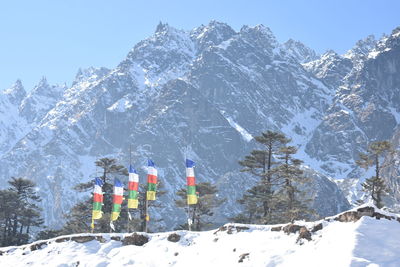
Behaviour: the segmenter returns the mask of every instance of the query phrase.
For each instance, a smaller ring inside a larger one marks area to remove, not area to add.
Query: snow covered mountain
[[[400,232],[400,216],[386,213],[373,207],[364,206],[323,220],[314,222],[297,221],[293,224],[273,225],[257,225],[227,224],[215,230],[203,232],[180,231],[151,234],[140,233],[112,234],[83,234],[59,237],[48,240],[42,240],[24,246],[0,248],[0,265],[5,266],[147,266],[400,266],[400,259],[398,253],[400,246],[398,239]]]
[[[372,140],[382,140],[395,138],[400,121],[400,80],[399,76],[400,66],[400,28],[396,28],[390,36],[385,36],[377,42],[370,36],[366,40],[358,42],[356,46],[344,56],[339,56],[334,53],[325,54],[319,60],[305,64],[305,66],[331,88],[335,88],[335,95],[332,103],[325,113],[323,120],[318,126],[306,146],[306,153],[323,162],[320,166],[324,171],[334,177],[341,178],[354,178],[350,183],[358,184],[358,180],[363,174],[359,169],[355,168],[354,161],[357,157],[359,152],[364,151],[368,143]],[[392,187],[392,194],[398,195],[398,188]]]
[[[145,164],[148,156],[155,161],[168,192],[164,199],[165,207],[156,213],[156,217],[163,217],[167,228],[179,223],[169,214],[180,214],[173,205],[174,192],[185,184],[184,157],[190,157],[197,162],[196,173],[199,181],[208,181],[218,184],[220,196],[228,199],[217,213],[216,220],[221,223],[240,209],[236,200],[255,182],[254,178],[239,172],[240,168],[237,162],[257,146],[253,137],[268,129],[282,131],[293,138],[293,144],[300,147],[299,156],[311,169],[305,172],[311,177],[310,187],[315,200],[312,204],[322,216],[332,215],[349,207],[346,197],[326,175],[336,178],[358,177],[359,171],[354,166],[354,160],[370,138],[391,138],[398,121],[399,88],[398,84],[399,34],[395,32],[372,45],[373,41],[357,43],[358,47],[344,56],[329,52],[316,59],[316,53],[299,42],[291,40],[281,45],[268,27],[260,25],[252,27],[244,26],[237,32],[225,23],[213,21],[189,31],[185,31],[160,23],[153,35],[135,45],[124,60],[114,69],[94,68],[79,71],[71,87],[48,85],[44,79],[27,96],[20,82],[0,94],[0,100],[10,112],[1,112],[7,117],[1,130],[0,181],[3,185],[12,176],[27,176],[37,181],[43,201],[46,222],[53,227],[59,226],[60,219],[81,196],[72,190],[74,184],[92,179],[96,171],[93,161],[104,156],[116,157],[126,166],[129,161],[129,147],[132,146],[133,164],[140,169],[141,182],[145,180]]]

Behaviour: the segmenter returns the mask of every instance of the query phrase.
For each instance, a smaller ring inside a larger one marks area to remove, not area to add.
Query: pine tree
[[[131,211],[135,214],[138,214],[138,216],[131,216],[133,220],[129,223],[133,226],[134,231],[135,230],[144,232],[147,227],[150,226],[152,227],[146,231],[150,232],[155,232],[161,228],[159,224],[162,220],[162,219],[155,220],[151,214],[151,210],[157,209],[161,209],[165,206],[159,198],[166,194],[162,180],[158,179],[157,182],[157,197],[155,201],[148,201],[147,210],[145,206],[147,187],[147,183],[141,183],[139,187],[139,205],[137,210]]]
[[[290,221],[292,222],[296,219],[304,219],[309,218],[314,212],[309,208],[307,206],[304,199],[305,197],[305,192],[303,192],[298,189],[298,185],[304,184],[308,180],[304,177],[303,172],[300,168],[302,161],[294,158],[293,155],[297,153],[297,148],[293,146],[284,146],[280,148],[280,155],[278,158],[282,160],[282,163],[273,171],[277,177],[283,184],[282,188],[276,192],[278,210],[274,216],[277,223]]]
[[[66,221],[61,231],[62,234],[66,234],[81,233],[90,232],[91,230],[90,223],[91,225],[92,209],[92,197],[88,197],[82,201],[75,204],[71,209],[67,215],[65,215]],[[104,226],[100,227],[97,225],[98,228],[104,229]]]
[[[102,188],[104,197],[103,204],[103,217],[95,222],[95,227],[94,232],[110,232],[110,216],[112,208],[112,199],[114,183],[113,177],[128,176],[128,171],[124,166],[117,164],[116,159],[102,158],[94,163],[100,168],[101,178],[104,183]],[[146,220],[146,216],[144,206],[147,186],[143,175],[139,189],[139,208],[135,210],[130,209],[128,214],[126,195],[121,207],[119,219],[113,222],[114,226],[116,232],[139,231],[143,231]],[[91,223],[93,197],[91,195],[74,206],[66,217],[67,220],[61,233],[66,234],[87,232],[92,231],[90,227]],[[149,209],[162,208],[163,204],[159,198],[166,193],[163,189],[163,183],[158,179],[157,190],[157,200],[153,201],[149,201],[148,205]],[[74,188],[79,192],[87,192],[93,189],[93,181],[78,184]],[[155,220],[150,218],[152,223],[150,231],[156,231],[161,220]],[[127,188],[124,188],[124,192],[127,193]],[[133,219],[129,220],[129,215]]]
[[[387,167],[390,163],[383,165],[381,161],[381,158],[388,153],[394,153],[391,143],[388,141],[377,141],[372,143],[368,146],[367,153],[360,153],[360,159],[356,163],[361,167],[367,169],[374,165],[375,175],[368,179],[362,184],[363,190],[369,194],[372,199],[374,203],[378,208],[382,208],[384,206],[382,198],[387,192],[387,188],[383,179],[381,176],[381,172],[382,168]]]
[[[1,242],[3,246],[10,245],[18,245],[26,243],[31,239],[31,227],[39,227],[43,224],[43,220],[41,216],[41,210],[37,205],[41,200],[35,189],[36,186],[34,182],[28,179],[22,178],[13,178],[9,181],[10,187],[6,190],[0,190],[0,221],[2,236]]]
[[[205,182],[196,184],[196,189],[198,193],[198,200],[197,204],[191,205],[188,208],[187,201],[187,191],[186,187],[181,189],[177,193],[178,199],[174,201],[178,207],[184,209],[186,213],[191,217],[187,219],[190,219],[193,224],[193,230],[197,231],[201,231],[210,227],[212,223],[209,218],[214,215],[214,210],[223,203],[224,200],[217,198],[218,190],[216,186],[208,182]],[[188,229],[188,224],[185,223],[180,226],[181,229]]]
[[[273,156],[277,154],[280,147],[288,141],[284,134],[271,131],[266,131],[260,136],[255,137],[255,140],[264,148],[261,150],[254,150],[250,152],[250,155],[244,157],[246,158],[238,163],[243,166],[242,171],[251,173],[251,174],[260,178],[260,180],[255,186],[248,190],[238,202],[243,205],[247,215],[241,216],[241,220],[246,217],[248,218],[247,222],[268,222],[271,218],[271,213],[274,208],[274,192],[273,185],[274,187],[273,174]]]
[[[1,246],[6,246],[15,244],[15,240],[11,240],[12,236],[12,221],[15,216],[15,212],[14,208],[18,205],[18,196],[16,193],[9,190],[0,190],[0,219],[1,239],[1,243],[0,241]]]
[[[124,166],[117,164],[117,159],[107,158],[101,158],[95,162],[95,165],[100,168],[101,175],[99,176],[103,181],[103,194],[104,198],[102,212],[103,210],[103,218],[96,220],[95,231],[98,232],[108,232],[110,229],[110,216],[112,208],[112,199],[114,183],[114,177],[128,176],[128,171]],[[90,196],[75,205],[66,217],[67,221],[63,228],[63,233],[67,234],[76,233],[89,232],[90,230],[92,211],[92,196]],[[87,192],[93,189],[94,185],[94,180],[88,182],[79,184],[74,187],[75,190],[79,192]],[[123,219],[115,222],[115,229],[120,232],[124,222],[126,226],[126,221]],[[126,201],[124,201],[121,210],[120,218],[127,216],[126,209]]]

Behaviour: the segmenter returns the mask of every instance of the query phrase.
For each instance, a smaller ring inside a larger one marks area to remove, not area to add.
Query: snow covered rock
[[[15,247],[0,248],[0,265],[5,266],[40,266],[44,264],[52,266],[66,265],[71,266],[123,266],[127,265],[150,266],[186,266],[195,264],[197,266],[349,266],[377,265],[382,266],[398,266],[400,262],[398,255],[400,247],[398,240],[400,233],[400,221],[398,215],[385,212],[377,209],[373,206],[364,205],[353,210],[317,222],[295,222],[297,230],[286,234],[281,231],[273,231],[274,225],[255,225],[227,224],[216,231],[196,232],[183,231],[148,234],[141,233],[125,234],[82,234],[58,237],[53,239],[37,241],[31,244]],[[350,212],[355,212],[362,216],[355,221],[349,222],[342,222],[334,219]],[[180,236],[179,240],[169,241],[171,235]],[[381,216],[370,217],[371,213]],[[317,226],[321,226],[318,230],[312,231]]]

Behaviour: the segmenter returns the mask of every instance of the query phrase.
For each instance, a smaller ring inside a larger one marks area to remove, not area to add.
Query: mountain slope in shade
[[[400,83],[399,77],[400,55],[400,40],[399,27],[389,36],[385,36],[374,45],[372,40],[369,52],[364,49],[360,58],[365,60],[358,63],[343,77],[320,76],[324,83],[337,86],[336,93],[332,104],[327,110],[324,119],[316,129],[311,139],[306,146],[306,152],[324,163],[320,166],[330,175],[343,178],[351,177],[357,179],[366,175],[363,171],[357,169],[354,163],[358,157],[358,153],[364,151],[370,141],[392,139],[399,124]],[[315,73],[336,73],[333,67],[323,67]],[[338,56],[338,63],[348,59]],[[355,185],[360,185],[360,182],[353,180]],[[335,67],[341,66],[335,63]],[[392,189],[397,192],[397,188]]]

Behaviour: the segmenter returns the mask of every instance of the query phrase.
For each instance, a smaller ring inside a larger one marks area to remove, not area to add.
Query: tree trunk
[[[5,224],[4,229],[2,235],[2,246],[5,246],[6,244],[7,233],[9,224],[9,219],[7,215],[5,219]]]
[[[195,206],[194,204],[192,218],[191,218],[194,228],[194,230],[199,231],[198,228],[199,230],[199,220],[197,220],[197,224],[196,225],[197,211],[197,205],[199,204],[196,204]]]
[[[379,155],[377,154],[375,154],[375,168],[376,176],[373,183],[372,193],[372,197],[375,205],[379,208],[380,208],[380,194],[379,189],[378,187],[378,191],[376,187],[379,180],[379,173],[380,169],[379,164]]]
[[[144,215],[143,213],[144,217],[142,223],[142,231],[147,233],[148,229],[148,217],[149,219],[148,210],[148,205],[147,194],[145,191],[145,200],[144,211]]]

